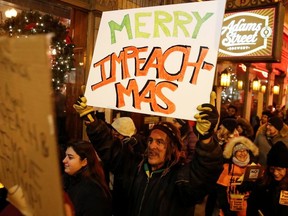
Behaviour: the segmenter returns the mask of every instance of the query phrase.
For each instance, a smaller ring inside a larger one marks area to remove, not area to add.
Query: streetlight
[[[5,15],[7,18],[16,17],[17,15],[17,11],[13,8],[11,9],[9,9],[5,11]]]

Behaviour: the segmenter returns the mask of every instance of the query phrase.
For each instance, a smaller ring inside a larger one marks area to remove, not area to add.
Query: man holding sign
[[[122,180],[122,200],[115,200],[123,205],[123,211],[114,213],[116,215],[146,216],[155,215],[185,215],[190,214],[195,204],[200,202],[214,184],[222,170],[222,151],[218,144],[213,142],[211,137],[217,124],[219,115],[215,107],[208,103],[215,72],[220,36],[226,0],[211,1],[172,5],[103,12],[86,87],[85,96],[81,96],[74,107],[86,121],[88,135],[103,162],[117,178]],[[96,119],[90,106],[169,117],[192,120],[197,119],[196,130],[199,140],[196,146],[195,158],[188,164],[184,166],[182,158],[182,143],[179,132],[171,123],[163,122],[154,126],[150,132],[144,158],[139,158],[126,146],[112,139],[110,130],[103,121]]]
[[[203,104],[197,107],[200,112],[195,115],[196,123],[195,130],[197,133],[199,140],[196,145],[195,158],[188,164],[184,165],[184,161],[182,157],[183,145],[180,135],[180,131],[171,123],[167,122],[161,122],[157,124],[151,129],[144,158],[140,158],[119,142],[113,140],[110,129],[104,121],[96,118],[93,114],[93,109],[86,105],[86,97],[80,96],[77,102],[74,106],[76,110],[85,121],[89,138],[103,162],[117,178],[121,178],[123,191],[121,195],[122,199],[114,201],[123,203],[123,208],[121,212],[114,212],[114,215],[146,216],[155,215],[161,216],[178,215],[187,215],[193,212],[193,208],[195,204],[201,202],[210,189],[211,185],[214,185],[222,170],[222,152],[221,147],[217,143],[213,141],[212,136],[219,119],[219,115],[216,108],[211,104]],[[210,102],[214,103],[215,97]]]

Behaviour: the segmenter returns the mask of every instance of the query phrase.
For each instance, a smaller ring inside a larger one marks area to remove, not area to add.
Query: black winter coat
[[[64,180],[64,188],[72,202],[74,207],[75,212],[75,216],[111,216],[112,214],[111,198],[110,195],[107,197],[101,187],[101,186],[89,179],[82,177],[81,172],[75,176],[70,176],[65,173]]]
[[[180,216],[191,215],[195,204],[202,201],[204,197],[210,190],[210,186],[215,184],[223,168],[222,151],[220,147],[217,143],[212,142],[208,144],[197,143],[196,148],[195,156],[191,162],[187,165],[177,164],[171,168],[165,175],[163,171],[166,167],[156,171],[149,178],[144,169],[150,169],[145,159],[136,157],[124,146],[117,142],[113,141],[111,136],[109,136],[109,130],[104,122],[98,120],[87,126],[87,133],[90,140],[103,162],[107,164],[113,172],[118,178],[122,178],[123,187],[122,200],[124,212],[114,215],[137,216]]]
[[[263,215],[266,216],[287,216],[288,214],[288,206],[279,204],[280,191],[281,191],[278,185],[278,182],[274,181],[267,186],[264,186],[256,185],[250,195],[248,199],[248,201],[247,216],[251,216],[260,215],[258,211],[259,209]]]

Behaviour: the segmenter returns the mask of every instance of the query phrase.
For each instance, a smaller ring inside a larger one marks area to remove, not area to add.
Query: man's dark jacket
[[[115,215],[138,216],[162,216],[191,215],[195,204],[201,202],[205,195],[209,192],[211,185],[214,185],[223,169],[222,151],[219,145],[212,141],[208,144],[196,143],[196,149],[195,156],[191,162],[185,165],[180,163],[172,166],[168,172],[163,172],[165,168],[155,171],[148,177],[145,171],[149,166],[146,159],[139,157],[130,152],[129,149],[120,142],[113,141],[109,129],[105,123],[101,120],[97,120],[86,127],[87,134],[90,140],[104,164],[119,178],[123,178],[123,193],[117,197],[122,197],[122,200],[117,200],[123,203],[124,212],[115,213]]]

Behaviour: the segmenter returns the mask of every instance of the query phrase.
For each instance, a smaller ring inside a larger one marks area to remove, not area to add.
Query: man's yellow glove
[[[195,132],[197,135],[199,140],[202,140],[207,139],[212,136],[217,125],[218,124],[219,116],[218,112],[215,106],[215,102],[216,96],[215,92],[212,92],[210,96],[210,103],[205,103],[203,104],[198,106],[197,108],[200,112],[195,115],[194,118],[196,119]]]
[[[73,106],[74,109],[78,112],[80,117],[91,122],[94,122],[94,112],[95,112],[92,106],[87,106],[87,100],[85,96],[81,94],[76,102]],[[81,88],[84,95],[85,86],[82,86]]]

